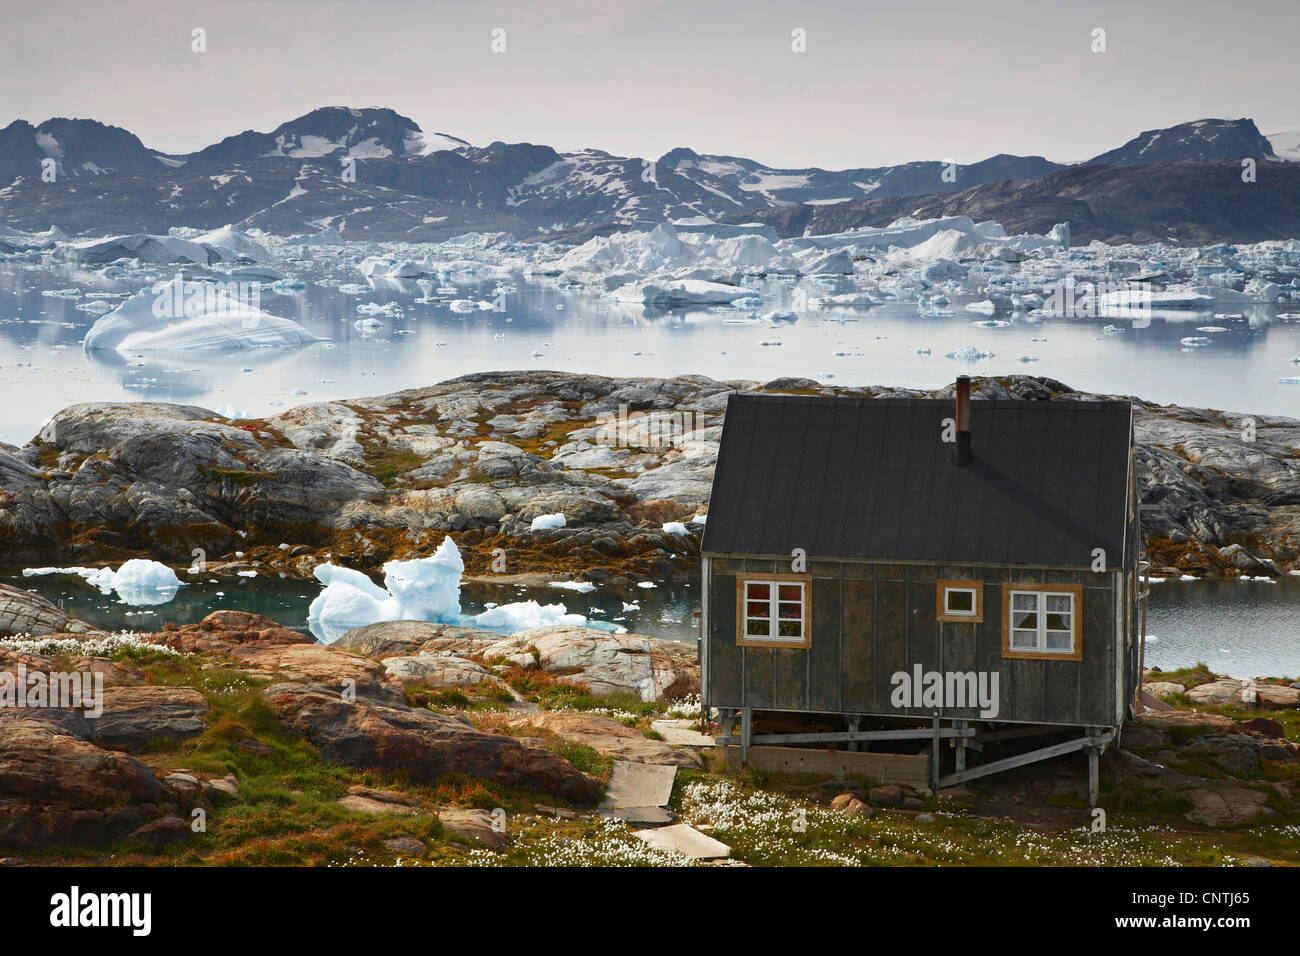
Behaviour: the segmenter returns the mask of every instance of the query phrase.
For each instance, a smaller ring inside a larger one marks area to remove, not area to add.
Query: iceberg
[[[382,621],[413,620],[474,626],[508,633],[532,627],[559,624],[615,629],[610,625],[589,621],[583,614],[569,613],[563,604],[539,605],[535,600],[496,606],[478,615],[462,615],[460,605],[460,581],[465,567],[457,545],[448,535],[432,557],[388,562],[383,566],[384,582],[382,588],[361,572],[327,563],[317,567],[313,573],[325,587],[308,608],[309,629],[326,643],[332,643],[351,629]]]
[[[58,257],[73,260],[82,264],[104,265],[120,259],[132,259],[155,264],[186,263],[205,266],[222,260],[221,252],[195,241],[175,236],[136,234],[66,243],[59,246]]]
[[[536,627],[560,625],[590,626],[587,618],[582,614],[568,613],[564,604],[541,605],[531,600],[494,607],[473,618],[474,623],[481,627],[510,633]]]
[[[318,629],[331,636],[327,642],[331,642],[347,630],[379,621],[418,620],[454,624],[460,617],[460,577],[464,568],[457,545],[447,536],[435,553],[428,558],[389,562],[383,565],[385,586],[381,587],[361,572],[328,563],[315,567],[314,575],[325,587],[309,606],[308,619],[314,633]]]
[[[95,322],[83,340],[83,351],[157,351],[248,348],[266,346],[296,346],[323,340],[294,321],[269,314],[211,284],[185,281],[179,276],[172,280],[141,291]]]
[[[222,261],[233,261],[246,260],[262,263],[270,262],[273,258],[267,249],[244,232],[238,231],[230,224],[194,237],[194,241],[220,253]]]
[[[624,285],[608,294],[611,299],[622,302],[665,305],[669,304],[692,305],[723,304],[746,298],[757,298],[760,294],[752,289],[700,279],[687,279],[663,284],[633,282]]]
[[[73,574],[81,577],[104,594],[116,593],[121,603],[133,606],[153,606],[167,603],[174,599],[178,591],[183,585],[171,568],[158,562],[146,559],[131,559],[122,564],[116,572],[109,568],[68,567],[63,568],[49,567],[24,569],[23,577],[42,576],[52,574]]]
[[[554,529],[566,527],[566,516],[562,513],[541,515],[533,518],[530,525],[530,531]]]

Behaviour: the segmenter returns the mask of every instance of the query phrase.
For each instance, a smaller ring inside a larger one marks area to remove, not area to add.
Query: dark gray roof
[[[1104,548],[1110,567],[1123,564],[1129,455],[1132,438],[1131,407],[1125,402],[973,400],[971,406],[971,463],[964,468],[953,464],[951,443],[941,442],[941,422],[955,414],[953,401],[734,394],[728,404],[702,549],[711,554],[787,555],[801,547],[811,557],[1084,567],[1091,565],[1093,548]]]

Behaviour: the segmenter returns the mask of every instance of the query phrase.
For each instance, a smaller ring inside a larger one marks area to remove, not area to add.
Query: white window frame
[[[810,578],[802,575],[740,578],[739,607],[740,613],[738,641],[740,645],[783,647],[808,647],[810,643],[809,619],[810,615]],[[782,621],[788,623],[794,619],[780,617],[780,605],[796,603],[780,600],[781,587],[799,587],[799,635],[784,635],[779,632]],[[751,618],[748,612],[751,601],[749,594],[750,585],[769,586],[769,614],[767,618]],[[749,621],[765,621],[768,625],[768,633],[764,635],[750,634]]]
[[[1007,619],[1005,623],[1007,630],[1006,649],[1012,656],[1025,655],[1058,656],[1064,658],[1077,658],[1079,651],[1079,595],[1075,591],[1055,590],[1049,587],[1019,587],[1008,585]],[[1015,627],[1016,601],[1017,596],[1029,596],[1035,599],[1034,613],[1037,618],[1034,630],[1034,646],[1016,645],[1017,633],[1024,633],[1031,629]],[[1068,624],[1069,646],[1064,648],[1047,646],[1048,633],[1057,634],[1063,633],[1060,628],[1047,628],[1048,613],[1068,613]],[[1046,606],[1049,598],[1067,598],[1070,603],[1068,612],[1049,612]]]
[[[981,579],[938,579],[936,586],[936,620],[940,622],[953,623],[982,623],[984,619],[984,583]],[[954,591],[971,595],[971,610],[951,610],[948,605],[948,595]]]
[[[979,612],[978,608],[979,602],[977,589],[973,587],[961,587],[949,586],[944,588],[944,614],[953,617],[968,617],[972,619],[979,617]],[[967,610],[952,608],[948,601],[949,595],[956,593],[969,594],[971,599],[971,608]]]

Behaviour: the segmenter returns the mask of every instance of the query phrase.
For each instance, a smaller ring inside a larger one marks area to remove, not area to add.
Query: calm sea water
[[[1300,322],[1276,319],[1275,307],[1242,319],[1215,318],[1212,313],[1166,314],[1145,327],[1104,334],[1105,320],[1019,319],[1004,328],[982,328],[957,298],[948,317],[921,317],[914,304],[892,302],[869,310],[802,314],[796,322],[773,325],[750,313],[702,308],[667,310],[612,303],[591,292],[563,291],[553,283],[519,281],[505,312],[453,313],[445,303],[417,304],[430,290],[413,281],[375,280],[370,291],[354,296],[317,283],[327,267],[315,262],[299,274],[308,287],[296,296],[262,292],[262,308],[297,321],[331,341],[293,350],[267,349],[222,353],[84,355],[79,343],[96,316],[77,310],[78,300],[42,295],[43,290],[75,288],[83,292],[132,292],[139,286],[68,266],[50,268],[0,263],[0,440],[23,445],[58,409],[75,402],[146,399],[204,405],[220,412],[262,416],[310,401],[358,397],[425,385],[473,371],[532,368],[619,375],[706,374],[719,379],[806,376],[841,385],[888,384],[928,388],[950,383],[959,372],[1048,375],[1079,389],[1138,395],[1149,400],[1300,417],[1300,385],[1279,384],[1279,378],[1300,376]],[[371,333],[357,329],[358,304],[398,302],[403,317],[377,316],[381,326]],[[787,308],[795,284],[773,280],[759,284],[766,297],[762,312]],[[852,290],[848,281],[804,281],[812,296]],[[996,355],[969,364],[944,357],[967,344]],[[491,287],[462,282],[458,297],[490,300]],[[331,266],[333,279],[364,284],[357,271]],[[1211,339],[1208,345],[1186,348],[1180,339],[1198,335]],[[1198,333],[1204,325],[1223,326],[1224,332]]]
[[[1300,577],[1275,583],[1202,581],[1154,584],[1148,610],[1146,664],[1167,670],[1204,661],[1215,671],[1236,677],[1271,676],[1296,678],[1300,673]],[[19,569],[0,570],[0,582],[31,589],[98,626],[111,629],[154,630],[164,621],[195,623],[214,610],[230,608],[261,613],[288,626],[308,632],[307,607],[321,590],[316,582],[274,577],[201,579],[181,575],[189,582],[170,603],[150,608],[129,608],[70,575],[23,578]],[[535,599],[544,604],[562,603],[568,611],[619,624],[632,632],[676,642],[693,651],[698,634],[699,586],[695,583],[661,583],[655,589],[602,587],[587,594],[547,587],[525,588],[472,583],[462,587],[462,608],[465,613],[479,613],[488,605]]]

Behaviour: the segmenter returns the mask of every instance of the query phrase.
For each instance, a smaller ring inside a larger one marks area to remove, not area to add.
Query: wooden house
[[[1098,755],[1117,739],[1140,686],[1138,522],[1131,406],[1127,402],[1068,400],[970,400],[970,380],[962,376],[949,399],[886,399],[734,394],[728,404],[702,549],[703,579],[701,654],[704,706],[721,714],[724,745],[735,745],[744,761],[762,747],[924,752],[928,784],[935,789],[1074,750],[1088,753],[1095,806]],[[1014,741],[1030,748],[993,759]]]

